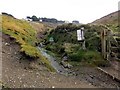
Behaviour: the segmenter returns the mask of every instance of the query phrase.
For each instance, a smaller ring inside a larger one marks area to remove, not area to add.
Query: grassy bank
[[[30,57],[34,59],[32,60],[38,59],[36,58],[40,58],[41,61],[44,62],[47,67],[50,67],[48,68],[52,71],[54,70],[47,59],[43,56],[42,55],[39,51],[36,46],[37,42],[38,44],[39,42],[37,38],[37,33],[35,29],[33,28],[32,27],[29,23],[30,22],[24,21],[26,20],[21,20],[14,18],[10,16],[5,15],[1,15],[2,19],[2,32],[5,34],[9,35],[10,37],[15,39],[18,44],[19,44],[21,48],[20,52],[25,54]]]

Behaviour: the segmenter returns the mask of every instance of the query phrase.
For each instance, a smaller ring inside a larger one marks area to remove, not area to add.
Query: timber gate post
[[[106,47],[106,30],[105,29],[101,31],[101,42],[102,54],[103,58],[106,59],[107,58]]]
[[[111,39],[110,41],[111,37],[112,37],[111,30],[108,30],[107,33],[107,60],[110,60],[111,46],[111,42],[110,44]]]

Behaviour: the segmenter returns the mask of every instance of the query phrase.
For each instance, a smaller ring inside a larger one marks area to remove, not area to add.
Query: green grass
[[[1,15],[0,17],[2,16],[2,31],[4,34],[11,35],[9,36],[13,38],[17,40],[15,41],[20,44],[21,48],[21,50],[20,51],[24,53],[30,57],[36,58],[40,58],[41,61],[45,63],[45,64],[50,70],[51,71],[55,71],[53,67],[52,67],[47,59],[43,56],[42,55],[39,51],[35,45],[37,42],[38,44],[37,34],[36,30],[33,28],[32,27],[27,21],[19,20],[9,16],[3,15]]]
[[[75,63],[78,62],[84,65],[98,66],[104,66],[102,67],[109,66],[109,62],[107,60],[103,60],[103,58],[102,58],[100,53],[96,51],[90,51],[86,50],[88,51],[80,50],[76,53],[74,53],[69,56],[71,61],[71,63],[78,65]]]
[[[28,22],[19,20],[17,19],[11,18],[13,17],[5,16],[3,14],[2,19],[2,32],[9,35],[17,40],[15,41],[18,42],[21,46],[21,52],[26,52],[24,53],[30,56],[37,57],[38,57],[39,52],[38,51],[35,46],[35,44],[37,41],[36,35],[36,31],[30,26]]]

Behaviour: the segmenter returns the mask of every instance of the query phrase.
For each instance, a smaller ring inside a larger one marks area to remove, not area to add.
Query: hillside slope
[[[118,24],[118,17],[120,13],[120,11],[115,11],[117,12],[114,12],[101,18],[96,20],[91,23],[93,24]]]
[[[119,23],[120,11],[115,11],[117,12],[114,12],[103,17],[94,21],[91,23],[90,24],[98,25],[102,25],[100,24],[108,26],[111,30],[116,31],[118,31],[119,25]]]
[[[53,69],[50,64],[48,60],[43,56],[42,55],[39,51],[36,45],[38,44],[36,43],[39,43],[37,36],[37,32],[29,23],[29,22],[22,20],[17,19],[7,15],[1,15],[2,17],[2,33],[3,33],[10,36],[10,38],[16,42],[20,45],[20,51],[26,58],[27,56],[29,61],[29,59],[31,60],[35,60],[40,59],[39,61],[43,62],[47,65],[46,66],[50,68],[50,70],[54,70]]]

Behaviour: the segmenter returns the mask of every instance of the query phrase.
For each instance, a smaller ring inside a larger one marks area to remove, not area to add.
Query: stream
[[[45,51],[48,51],[43,48],[39,47],[38,48],[39,50],[42,54],[44,56],[48,59],[51,65],[56,71],[58,73],[66,75],[74,73],[69,69],[65,68],[61,65],[58,63],[56,58],[50,55]]]

